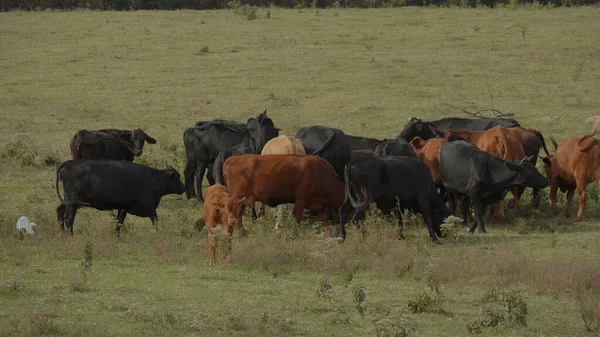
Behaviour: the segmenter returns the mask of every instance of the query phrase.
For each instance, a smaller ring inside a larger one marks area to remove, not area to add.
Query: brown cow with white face
[[[228,253],[227,256],[227,263],[230,263],[231,241],[231,236],[235,226],[239,227],[243,236],[245,233],[242,223],[242,217],[245,206],[245,198],[238,199],[232,198],[226,187],[220,184],[216,184],[206,189],[205,194],[205,201],[203,207],[204,216],[208,233],[209,255],[210,265],[214,265],[215,260],[216,242],[214,230],[219,227],[228,235],[227,246]]]
[[[598,181],[600,189],[600,142],[594,137],[598,128],[594,128],[593,133],[588,135],[567,139],[558,144],[554,143],[556,148],[555,153],[542,158],[548,179],[550,180],[551,186],[550,196],[552,209],[556,211],[556,198],[558,189],[567,193],[567,202],[565,214],[568,218],[571,214],[571,205],[575,189],[576,188],[579,194],[579,206],[577,214],[577,221],[583,220],[583,210],[586,204],[587,200],[586,186],[593,181]]]

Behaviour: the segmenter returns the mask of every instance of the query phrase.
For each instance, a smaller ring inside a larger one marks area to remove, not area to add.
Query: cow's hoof
[[[439,239],[436,239],[432,240],[432,243],[437,245],[441,245],[441,241],[440,243]]]
[[[485,229],[481,230],[480,228],[479,233],[482,234],[486,234],[487,232]]]

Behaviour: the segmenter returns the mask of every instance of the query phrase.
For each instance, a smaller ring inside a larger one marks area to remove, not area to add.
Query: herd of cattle
[[[566,216],[570,216],[570,205],[576,187],[579,193],[577,220],[581,221],[586,199],[586,185],[595,180],[600,181],[600,144],[592,134],[565,140],[558,145],[553,139],[555,154],[549,154],[543,135],[539,131],[521,127],[517,120],[505,118],[448,118],[427,122],[413,117],[396,139],[382,140],[348,135],[339,129],[322,126],[309,126],[301,128],[294,137],[281,136],[266,111],[244,123],[224,120],[202,121],[185,130],[183,138],[187,160],[183,185],[179,173],[171,167],[161,170],[132,162],[134,157],[141,155],[145,142],[153,145],[157,141],[140,129],[130,131],[109,129],[95,131],[81,130],[72,139],[70,145],[73,159],[63,163],[57,168],[56,188],[61,204],[57,210],[58,222],[72,233],[75,214],[80,207],[91,207],[101,210],[117,210],[117,236],[127,213],[150,218],[153,223],[158,219],[156,210],[163,195],[186,193],[188,199],[196,197],[203,201],[204,215],[208,227],[211,264],[214,259],[215,244],[213,229],[218,226],[230,235],[236,226],[245,234],[241,219],[246,206],[251,206],[253,220],[259,215],[254,206],[256,201],[278,209],[277,226],[281,220],[284,204],[290,203],[295,218],[299,221],[305,209],[318,213],[325,227],[336,217],[339,222],[341,234],[345,238],[345,224],[351,219],[361,219],[372,201],[385,214],[395,213],[401,226],[401,212],[406,209],[422,215],[432,241],[439,244],[440,226],[446,217],[456,212],[458,203],[462,206],[463,217],[471,233],[477,228],[485,233],[483,216],[488,206],[493,206],[494,216],[501,221],[504,216],[503,198],[511,191],[516,205],[525,188],[533,188],[533,207],[539,207],[539,190],[550,185],[551,208],[555,209],[557,188],[567,192]],[[543,160],[546,176],[542,175],[535,167],[538,157]],[[210,185],[203,197],[201,186],[205,172]],[[62,179],[65,198],[60,195],[59,183]],[[475,219],[471,218],[471,205],[474,211]],[[545,156],[538,155],[543,148]]]

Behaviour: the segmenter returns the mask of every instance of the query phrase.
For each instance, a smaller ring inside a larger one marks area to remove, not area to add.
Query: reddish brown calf
[[[231,237],[235,225],[239,227],[243,235],[246,235],[241,220],[245,206],[245,198],[238,199],[232,198],[226,187],[220,184],[216,184],[206,189],[205,194],[205,201],[203,207],[204,216],[208,233],[209,255],[210,265],[214,265],[215,260],[216,242],[215,236],[213,232],[216,227],[221,227],[228,236],[227,245],[228,254],[227,255],[227,263],[230,263],[231,241]]]

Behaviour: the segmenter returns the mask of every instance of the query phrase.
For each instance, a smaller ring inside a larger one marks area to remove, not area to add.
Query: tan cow
[[[307,155],[303,144],[298,138],[282,135],[268,141],[265,145],[260,155],[286,154]],[[281,205],[277,206],[277,216],[275,229],[278,229],[282,221],[285,205]],[[294,204],[289,204],[289,217],[291,220]],[[261,208],[260,213],[264,214],[264,204],[261,204]]]
[[[597,131],[597,127],[595,127],[592,134],[574,138],[570,138],[563,141],[558,145],[554,154],[542,158],[546,172],[551,184],[550,196],[552,209],[556,211],[556,204],[557,188],[567,192],[567,202],[565,214],[568,218],[571,214],[571,206],[575,188],[577,188],[579,195],[579,206],[577,214],[577,221],[583,220],[583,210],[586,204],[587,200],[586,186],[593,181],[598,181],[600,189],[600,142],[594,136]]]
[[[214,265],[215,260],[216,242],[214,230],[219,227],[228,235],[227,246],[228,253],[227,256],[227,263],[230,263],[231,241],[231,236],[235,226],[238,226],[243,233],[244,231],[241,219],[245,208],[245,198],[238,199],[232,198],[226,187],[220,184],[216,184],[207,188],[205,192],[205,201],[203,207],[204,216],[208,233],[209,253],[209,260],[210,265]]]

